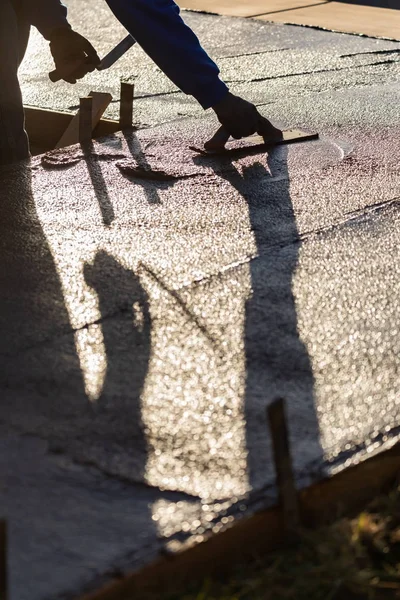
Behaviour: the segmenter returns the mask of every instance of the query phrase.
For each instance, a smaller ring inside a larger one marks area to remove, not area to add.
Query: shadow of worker
[[[148,299],[137,276],[104,252],[98,253],[93,264],[85,267],[85,278],[98,292],[101,314],[98,322],[105,342],[107,365],[104,387],[97,405],[90,402],[86,393],[74,333],[65,302],[57,265],[52,252],[65,252],[65,230],[60,230],[58,219],[53,226],[52,201],[57,190],[41,185],[37,194],[31,178],[35,167],[20,163],[0,170],[0,413],[1,437],[17,438],[10,448],[17,448],[15,455],[10,455],[11,465],[19,465],[6,482],[7,493],[0,498],[0,511],[12,524],[14,582],[18,581],[15,569],[29,561],[28,587],[37,584],[36,576],[48,568],[48,559],[62,565],[62,571],[56,569],[50,585],[61,594],[77,574],[80,584],[92,583],[93,564],[112,564],[126,551],[141,549],[145,541],[158,539],[148,506],[161,496],[161,492],[149,490],[144,486],[131,486],[102,475],[123,473],[125,479],[143,482],[147,451],[141,419],[140,397],[147,371],[150,351],[150,318]],[[69,463],[71,459],[97,466],[100,470],[75,468]],[[87,334],[86,341],[91,344],[92,325],[88,324],[79,331]],[[8,477],[10,469],[2,470],[1,478]],[[75,280],[73,271],[69,280],[73,289]],[[54,236],[50,243],[44,231]],[[66,454],[59,463],[58,453]]]
[[[123,469],[124,476],[132,472],[132,479],[142,481],[147,460],[147,448],[141,420],[141,395],[149,363],[151,323],[148,298],[136,274],[126,269],[104,251],[98,253],[93,264],[84,266],[86,281],[97,291],[101,314],[98,324],[102,330],[106,364],[104,385],[98,402],[91,402],[87,394],[79,352],[65,301],[58,269],[40,220],[45,217],[54,190],[43,192],[35,198],[32,189],[32,168],[28,161],[0,168],[0,331],[0,420],[17,425],[26,432],[37,433],[48,440],[50,449],[55,452],[65,452],[77,459],[104,466],[114,461],[112,471],[119,472],[118,456],[113,457],[113,449],[133,450]],[[90,338],[90,323],[82,330],[87,330]],[[92,343],[91,339],[83,338],[83,343]]]
[[[249,221],[256,248],[256,257],[249,262],[251,293],[245,303],[245,326],[244,330],[246,374],[244,405],[247,459],[247,478],[249,486],[253,493],[275,484],[275,476],[270,437],[267,431],[266,406],[279,396],[286,400],[294,464],[298,481],[310,464],[320,460],[322,455],[318,422],[314,402],[314,379],[309,354],[300,334],[293,285],[301,245],[290,193],[290,182],[288,170],[288,147],[284,145],[272,148],[266,157],[260,155],[240,161],[240,157],[218,156],[207,160],[216,174],[230,183],[247,202]]]
[[[151,351],[151,319],[148,296],[137,274],[122,265],[105,251],[98,251],[93,264],[86,264],[84,268],[85,281],[96,293],[98,300],[101,317],[98,323],[101,327],[104,343],[106,368],[104,383],[100,396],[95,402],[95,413],[94,420],[96,436],[107,449],[107,454],[113,472],[137,482],[143,482],[145,475],[148,448],[142,418],[141,398],[148,370]],[[104,456],[100,461],[104,466]],[[121,456],[125,457],[121,463]]]
[[[71,406],[57,400],[62,386],[68,380],[67,389],[74,387],[75,392],[73,396],[76,406],[81,406],[84,398],[84,387],[73,338],[66,336],[62,351],[52,346],[52,342],[69,333],[71,329],[69,317],[64,301],[61,283],[52,253],[38,215],[32,188],[32,168],[28,160],[0,168],[0,331],[1,392],[0,417],[9,422],[18,423],[30,432],[43,425],[43,416],[54,418],[73,410]],[[68,379],[62,376],[68,371]]]

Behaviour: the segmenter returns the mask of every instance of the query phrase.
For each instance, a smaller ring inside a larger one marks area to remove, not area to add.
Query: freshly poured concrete
[[[57,165],[57,159],[35,159],[31,165],[1,170],[1,360],[2,486],[0,514],[9,517],[12,596],[22,600],[69,598],[155,559],[164,546],[232,524],[239,511],[251,512],[276,500],[270,444],[265,418],[266,405],[278,396],[286,397],[297,482],[300,487],[335,472],[395,442],[398,436],[399,392],[399,124],[397,83],[399,44],[197,15],[193,22],[224,59],[220,61],[237,90],[263,105],[260,109],[278,124],[319,130],[321,140],[235,160],[197,157],[188,148],[203,143],[217,124],[179,93],[179,107],[187,105],[197,118],[182,118],[169,106],[171,94],[136,101],[142,122],[171,122],[130,135],[118,135],[95,144],[91,154],[74,147],[68,155],[71,165]],[[168,181],[149,181],[129,175],[129,164],[160,170],[171,176]],[[226,26],[243,27],[240,48],[234,50]],[[78,100],[64,96],[64,87],[52,88],[59,107]],[[80,92],[94,85],[81,83],[74,89]],[[23,75],[28,95],[34,88]],[[235,55],[257,52],[249,58]]]
[[[321,79],[329,89],[369,84],[377,69],[370,68],[378,64],[379,83],[389,77],[395,81],[396,73],[390,67],[393,60],[397,60],[400,44],[381,40],[370,40],[356,36],[332,33],[234,18],[183,13],[186,22],[193,27],[206,49],[219,65],[222,77],[234,92],[239,90],[240,81],[255,83],[259,80],[270,80],[263,87],[265,98],[257,102],[270,102],[269,91],[274,83],[282,84],[281,89],[272,91],[274,102],[283,88],[285,97],[298,95],[297,89],[292,95],[292,81],[278,81],[301,74],[311,74],[313,91],[319,91]],[[90,74],[74,86],[61,82],[53,85],[47,76],[53,67],[47,43],[33,30],[27,55],[20,69],[20,77],[25,104],[66,111],[77,112],[80,96],[88,95],[92,90],[112,93],[114,99],[106,113],[107,117],[118,118],[119,108],[120,78],[126,78],[135,82],[135,100],[134,122],[141,126],[159,124],[182,117],[203,115],[203,111],[196,101],[180,92],[136,45],[109,70]],[[92,41],[100,56],[104,56],[127,33],[115,19],[103,0],[94,0],[85,4],[72,0],[68,4],[72,24]],[[329,84],[330,77],[336,77]]]

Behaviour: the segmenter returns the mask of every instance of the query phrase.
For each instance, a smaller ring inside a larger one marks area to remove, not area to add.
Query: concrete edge
[[[295,27],[299,27],[311,29],[319,31],[324,31],[332,33],[344,34],[346,35],[372,39],[376,39],[395,42],[399,42],[400,38],[395,38],[383,36],[367,34],[366,33],[345,31],[345,30],[332,29],[321,26],[316,25],[295,23],[288,21],[276,21],[267,19],[268,14],[264,15],[260,15],[253,17],[247,17],[250,19],[256,20],[260,20],[266,23],[271,23],[275,24],[288,25]]]
[[[168,547],[162,556],[147,566],[117,578],[112,578],[104,585],[80,596],[76,600],[148,600],[149,594],[163,595],[215,573],[221,574],[228,573],[232,569],[232,565],[250,558],[255,555],[262,555],[277,549],[284,543],[283,515],[280,507],[276,506],[240,520],[219,533],[195,537],[180,545],[179,549]],[[360,508],[384,488],[394,482],[400,471],[400,441],[391,448],[337,474],[299,492],[302,520],[305,526],[315,526],[327,524],[344,515],[348,515]]]
[[[245,17],[214,12],[203,9],[186,8],[182,8],[183,11],[200,14],[205,14],[215,16],[220,16],[230,18],[252,20],[256,20],[277,25],[290,25],[294,27],[300,27],[312,29],[320,31],[325,31],[333,33],[338,33],[373,39],[378,39],[387,41],[400,42],[400,36],[397,38],[375,35],[367,34],[359,32],[351,32],[342,30],[332,29],[316,25],[303,24],[286,21],[277,21],[273,19],[268,19],[268,15],[273,13],[267,13],[249,16]]]

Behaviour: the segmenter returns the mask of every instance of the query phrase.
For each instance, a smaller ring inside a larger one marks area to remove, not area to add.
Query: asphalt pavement
[[[399,109],[399,43],[297,27],[190,13],[187,18],[221,68],[222,75],[234,91],[257,103],[264,114],[282,128],[299,127],[320,133],[319,140],[234,159],[199,157],[189,147],[202,144],[217,126],[215,119],[173,87],[136,47],[110,71],[89,75],[88,80],[72,87],[47,81],[51,64],[36,34],[20,72],[25,103],[70,111],[89,90],[110,91],[117,100],[120,76],[136,76],[135,121],[141,129],[131,134],[117,134],[94,144],[91,154],[77,148],[1,171],[1,279],[0,312],[2,487],[0,511],[9,521],[12,600],[71,598],[100,585],[117,573],[133,570],[155,559],[166,546],[230,525],[243,510],[248,513],[277,501],[265,407],[278,396],[286,399],[297,484],[303,487],[394,444],[399,438],[400,274]],[[100,0],[82,4],[69,1],[71,19],[103,54],[125,34]],[[163,173],[157,182],[145,176],[147,171]],[[109,115],[118,115],[118,101],[112,103]]]

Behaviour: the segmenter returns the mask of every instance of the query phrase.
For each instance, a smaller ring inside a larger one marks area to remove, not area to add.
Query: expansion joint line
[[[271,76],[249,79],[226,79],[226,83],[234,83],[238,84],[249,83],[257,83],[274,80],[298,77],[306,75],[317,75],[323,73],[329,73],[353,70],[371,66],[376,66],[388,64],[398,63],[400,60],[392,59],[389,59],[360,65],[355,65],[325,69],[320,69],[309,71],[300,72]]]
[[[358,221],[376,214],[393,206],[400,205],[400,197],[395,198],[374,204],[373,204],[361,210],[347,213],[349,216],[341,221],[319,229],[308,231],[278,243],[262,247],[262,253],[247,256],[223,267],[216,273],[194,280],[175,289],[176,292],[202,285],[206,285],[209,282],[224,276],[228,273],[237,270],[258,260],[263,259],[264,253],[273,250],[279,250],[290,247],[292,245],[300,244],[312,238],[332,232],[345,226],[351,222]]]

